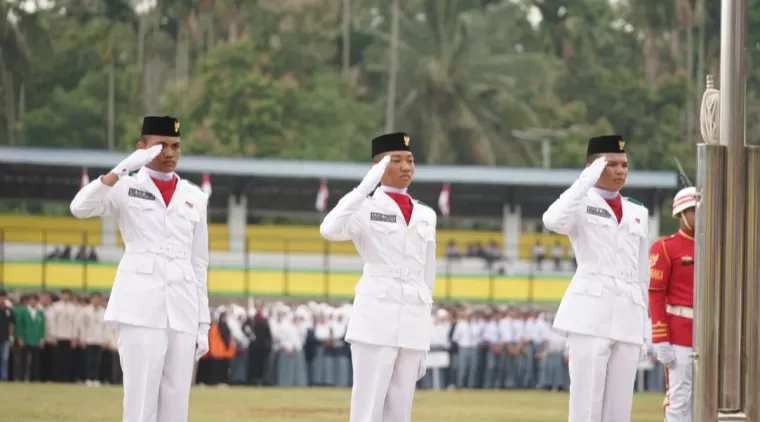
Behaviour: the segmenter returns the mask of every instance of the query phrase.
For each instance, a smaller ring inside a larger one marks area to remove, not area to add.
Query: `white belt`
[[[363,274],[371,276],[398,278],[409,279],[420,278],[422,273],[420,270],[414,270],[407,266],[391,266],[379,264],[374,264],[366,263],[363,268]]]
[[[672,315],[690,319],[694,319],[694,313],[693,308],[682,306],[670,305],[666,305],[666,312]]]
[[[577,273],[595,275],[593,274],[609,276],[627,281],[637,282],[637,270],[629,269],[622,270],[603,266],[586,264],[579,264]]]
[[[184,259],[188,257],[189,253],[186,248],[176,243],[170,242],[163,244],[150,244],[143,243],[131,244],[127,244],[125,250],[126,253],[140,253],[149,252],[173,259]]]

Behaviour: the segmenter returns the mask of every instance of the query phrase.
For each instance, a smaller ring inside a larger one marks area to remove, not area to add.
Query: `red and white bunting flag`
[[[450,212],[450,188],[449,184],[444,184],[439,195],[438,202],[439,210],[443,216],[448,216]]]
[[[212,193],[212,189],[210,181],[210,177],[209,174],[205,173],[202,176],[201,188],[206,195],[210,197],[211,193]]]
[[[327,185],[327,180],[322,180],[319,187],[318,193],[316,199],[316,204],[315,204],[317,212],[324,212],[327,208],[327,203],[329,195],[329,191]]]
[[[90,180],[88,174],[87,168],[83,168],[82,171],[80,185],[80,189],[81,189],[85,186],[90,183]]]

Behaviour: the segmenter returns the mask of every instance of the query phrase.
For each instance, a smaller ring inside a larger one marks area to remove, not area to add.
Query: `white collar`
[[[605,199],[610,200],[614,199],[619,195],[619,191],[609,191],[594,187],[592,187],[592,190],[599,194],[601,196]]]
[[[397,193],[402,194],[408,194],[407,192],[408,188],[397,188],[385,185],[381,185],[379,188],[385,192]]]
[[[147,172],[149,176],[159,180],[165,181],[169,181],[173,179],[174,175],[174,172],[166,173],[161,172],[151,169],[147,167],[144,167],[145,171]]]

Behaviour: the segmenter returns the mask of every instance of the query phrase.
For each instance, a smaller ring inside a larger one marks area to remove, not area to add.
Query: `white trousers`
[[[353,373],[353,385],[351,399],[350,422],[410,422],[414,395],[419,369],[424,352],[416,350],[393,347],[371,345],[363,343],[353,342],[351,346]]]
[[[630,422],[634,385],[642,346],[635,344],[620,342],[605,338],[574,334],[568,336],[570,388],[569,411],[569,422]]]
[[[158,329],[126,325],[119,325],[118,349],[123,373],[123,422],[187,422],[188,418],[189,397],[192,384],[196,336],[168,329]]]
[[[691,356],[692,348],[683,346],[673,345],[675,356],[675,362],[672,368],[666,370],[666,379],[667,391],[664,405],[665,409],[665,422],[692,422],[692,363]]]

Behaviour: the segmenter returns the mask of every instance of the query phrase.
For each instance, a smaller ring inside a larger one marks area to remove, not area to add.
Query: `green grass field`
[[[228,388],[195,388],[192,393],[190,415],[190,422],[333,422],[348,421],[349,389],[285,389],[232,387]],[[567,419],[567,394],[561,393],[530,391],[420,391],[415,395],[413,422],[560,422]],[[119,421],[121,416],[121,389],[114,387],[92,388],[70,385],[1,383],[0,388],[0,422],[92,422]],[[661,394],[636,394],[632,422],[658,422],[663,420]]]

